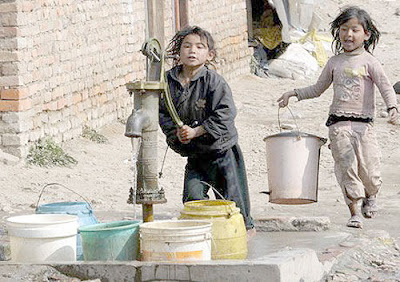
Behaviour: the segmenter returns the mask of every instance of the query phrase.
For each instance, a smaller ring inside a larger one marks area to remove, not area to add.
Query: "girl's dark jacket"
[[[231,89],[223,77],[214,71],[204,67],[198,71],[192,79],[189,86],[183,87],[179,81],[178,76],[182,66],[176,66],[167,72],[167,76],[170,92],[175,106],[179,116],[183,123],[193,128],[200,125],[203,125],[207,133],[199,137],[192,139],[190,143],[186,144],[182,144],[178,139],[176,135],[176,127],[166,107],[164,96],[160,98],[159,120],[162,130],[166,136],[168,145],[176,152],[183,156],[187,156],[193,158],[215,158],[221,153],[233,147],[238,141],[238,136],[234,121],[236,114],[236,108],[234,104]]]

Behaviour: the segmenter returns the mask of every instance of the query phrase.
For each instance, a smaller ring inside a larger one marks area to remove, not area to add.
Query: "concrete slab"
[[[250,260],[212,261],[193,263],[178,263],[144,262],[135,261],[131,262],[88,262],[68,263],[32,264],[30,268],[33,274],[35,269],[41,269],[45,266],[50,266],[68,277],[74,277],[82,280],[95,279],[99,279],[103,281],[205,281],[225,281],[229,282],[242,281],[280,281],[284,282],[303,281],[319,281],[324,277],[325,273],[324,266],[320,263],[314,250],[308,249],[297,249],[284,251],[272,254],[256,260]],[[10,263],[0,263],[0,273],[8,273],[7,269],[13,268],[16,269],[16,264]],[[27,264],[19,264],[20,267]]]
[[[257,228],[257,230],[266,232],[277,231],[323,231],[329,229],[331,223],[329,217],[311,217],[307,216],[299,217],[293,217],[282,216],[278,217],[272,217],[258,218],[254,221]]]
[[[326,249],[335,246],[339,244],[351,235],[345,232],[331,231],[328,231],[321,232],[257,232],[256,236],[249,242],[248,246],[249,250],[248,259],[257,259],[266,255],[283,250],[288,250],[300,248],[307,248],[315,250],[317,254],[321,253]]]

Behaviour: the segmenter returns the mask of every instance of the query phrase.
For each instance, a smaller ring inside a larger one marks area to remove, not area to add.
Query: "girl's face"
[[[188,34],[184,39],[181,46],[180,51],[180,61],[184,66],[192,68],[197,68],[203,66],[207,60],[211,60],[213,57],[213,52],[210,52],[208,45],[205,39],[200,38],[200,36],[196,34]]]
[[[357,18],[352,18],[340,26],[339,31],[339,38],[345,52],[350,52],[359,48],[364,45],[364,41],[368,40],[370,36],[370,33],[364,30],[363,26],[359,22]]]

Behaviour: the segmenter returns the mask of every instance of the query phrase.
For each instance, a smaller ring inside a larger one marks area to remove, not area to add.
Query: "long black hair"
[[[358,7],[354,6],[350,6],[345,8],[331,23],[330,31],[333,37],[332,49],[336,55],[343,51],[343,47],[340,41],[339,34],[340,26],[345,23],[352,18],[356,18],[363,27],[364,28],[364,32],[368,32],[370,34],[370,38],[364,42],[364,49],[371,53],[375,48],[379,40],[380,34],[373,21],[369,14],[364,10]]]
[[[209,51],[215,53],[212,60],[213,62],[216,56],[215,43],[213,38],[211,34],[207,31],[197,26],[187,26],[176,33],[169,43],[167,49],[166,48],[167,57],[172,58],[175,66],[179,63],[179,57],[181,48],[184,38],[188,35],[193,34],[197,34],[201,39],[205,39],[208,47]]]

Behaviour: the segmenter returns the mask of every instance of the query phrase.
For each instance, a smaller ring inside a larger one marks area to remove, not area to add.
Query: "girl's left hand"
[[[398,115],[398,111],[397,108],[394,108],[390,109],[390,110],[388,114],[389,118],[389,122],[393,124],[397,124]]]
[[[188,144],[191,140],[202,135],[206,133],[204,126],[201,125],[194,128],[187,126],[189,125],[185,125],[180,128],[178,128],[177,133],[178,138],[180,141],[180,142],[184,144]]]
[[[195,137],[196,131],[192,128],[186,125],[184,125],[180,128],[178,128],[177,133],[178,138],[182,144],[187,144]]]

